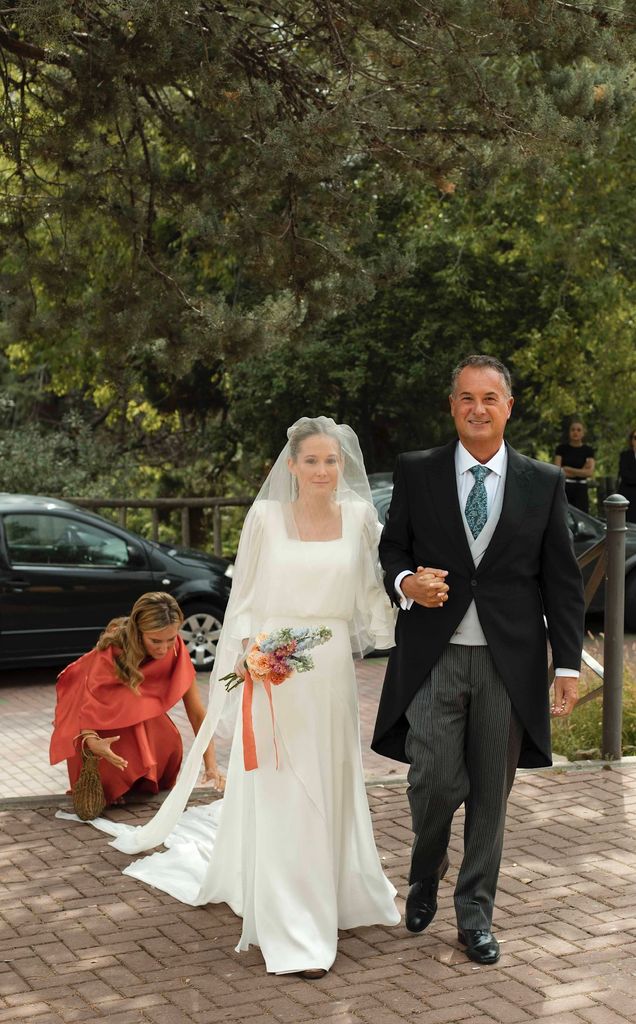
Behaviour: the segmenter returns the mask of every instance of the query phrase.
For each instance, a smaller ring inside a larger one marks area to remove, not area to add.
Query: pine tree
[[[611,145],[632,104],[635,20],[628,4],[572,0],[400,0],[383,6],[374,0],[246,0],[242,3],[157,0],[86,3],[79,0],[32,0],[0,6],[0,72],[3,88],[0,134],[0,344],[12,374],[30,374],[49,394],[86,396],[98,410],[93,421],[117,423],[122,437],[150,411],[187,420],[198,406],[224,420],[231,392],[223,367],[287,339],[299,346],[328,318],[347,313],[413,269],[413,253],[386,225],[387,209],[404,214],[406,196],[427,188],[443,198],[485,187],[515,162],[534,176],[555,169],[564,153],[586,155],[600,146]]]

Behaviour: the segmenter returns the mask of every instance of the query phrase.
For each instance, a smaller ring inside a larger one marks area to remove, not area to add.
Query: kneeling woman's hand
[[[91,734],[84,742],[90,751],[98,757],[102,757],[114,766],[123,771],[129,763],[111,749],[111,744],[120,739],[120,736],[114,736],[102,738]]]
[[[204,767],[201,780],[202,784],[211,783],[218,792],[223,792],[225,788],[226,778],[224,774],[219,769],[216,761],[214,741],[211,741],[203,756],[203,761]]]
[[[226,780],[224,773],[219,770],[217,766],[209,768],[205,766],[202,774],[201,781],[203,784],[212,783],[213,788],[220,792],[223,792],[225,788]]]

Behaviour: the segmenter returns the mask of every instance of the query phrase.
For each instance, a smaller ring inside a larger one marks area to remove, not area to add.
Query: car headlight
[[[230,563],[224,572],[224,576],[229,578],[231,579],[233,578],[233,574],[234,564]]]

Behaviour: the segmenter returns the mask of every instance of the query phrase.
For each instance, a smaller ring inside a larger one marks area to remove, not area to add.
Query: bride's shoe
[[[324,977],[327,973],[326,969],[306,969],[298,972],[301,977],[308,980],[316,980]]]

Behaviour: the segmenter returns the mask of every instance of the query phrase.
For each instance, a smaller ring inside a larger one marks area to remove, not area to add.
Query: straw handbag
[[[82,740],[82,768],[71,793],[74,811],[81,820],[90,820],[100,815],[106,806],[106,800],[103,786],[98,769],[98,757],[85,747],[85,743],[88,736],[84,736]]]

